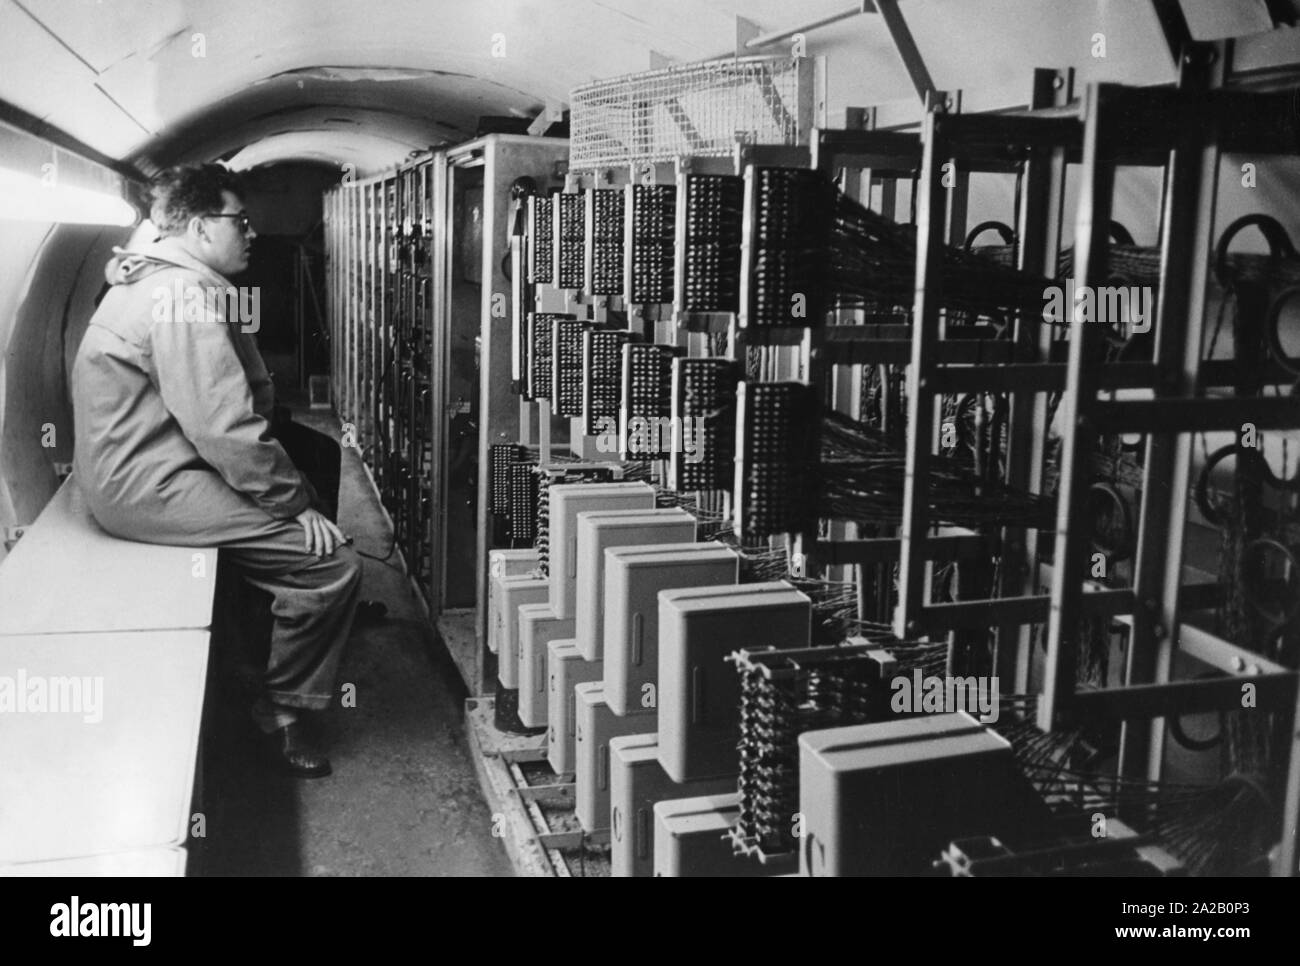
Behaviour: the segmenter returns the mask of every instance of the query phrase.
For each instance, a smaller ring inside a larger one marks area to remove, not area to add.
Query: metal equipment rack
[[[1207,390],[1235,382],[1234,367],[1203,362],[1207,285],[1220,154],[1243,151],[1255,155],[1294,153],[1294,136],[1284,124],[1290,96],[1222,89],[1231,67],[1232,44],[1183,44],[1179,83],[1175,90],[1100,85],[1089,88],[1084,106],[1083,181],[1076,254],[1081,286],[1104,278],[1108,243],[1106,236],[1117,164],[1168,164],[1161,241],[1162,270],[1153,361],[1142,372],[1152,398],[1117,400],[1099,398],[1105,383],[1085,359],[1102,335],[1098,326],[1076,320],[1072,326],[1063,411],[1065,426],[1044,692],[1039,707],[1039,727],[1049,728],[1084,718],[1123,720],[1120,775],[1157,778],[1163,765],[1163,715],[1240,707],[1244,686],[1257,691],[1255,708],[1295,715],[1297,673],[1181,621],[1188,606],[1182,574],[1194,433],[1218,429],[1238,432],[1247,421],[1262,429],[1300,429],[1300,406],[1294,398],[1209,397]],[[1087,454],[1099,434],[1122,430],[1147,436],[1142,509],[1132,592],[1121,610],[1132,620],[1125,687],[1079,692],[1074,687],[1075,635],[1086,599],[1087,542],[1070,523],[1086,514]],[[1277,874],[1296,875],[1296,817],[1300,807],[1300,738],[1292,729],[1291,763]],[[1173,655],[1177,646],[1235,676],[1207,681],[1172,681]]]

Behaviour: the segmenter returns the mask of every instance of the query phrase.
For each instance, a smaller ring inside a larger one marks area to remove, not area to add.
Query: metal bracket
[[[564,104],[558,101],[547,100],[543,109],[528,127],[527,133],[532,136],[542,136],[550,126],[563,120]]]
[[[738,58],[749,55],[748,42],[761,36],[761,30],[757,24],[745,18],[736,16],[736,32],[735,55]]]
[[[502,749],[498,756],[504,761],[510,763],[525,763],[545,760],[547,752],[544,745],[540,744],[533,747]]]
[[[1150,0],[1153,9],[1165,39],[1173,65],[1177,69],[1180,63],[1184,50],[1193,40],[1189,25],[1178,0]]]
[[[27,529],[23,526],[10,526],[3,529],[3,540],[5,551],[8,552],[12,550],[18,541],[24,534]]]
[[[536,840],[540,846],[547,849],[564,850],[571,850],[581,848],[585,845],[600,845],[607,844],[610,840],[610,829],[604,829],[589,833],[582,831],[548,832],[538,834]]]
[[[914,39],[898,7],[898,0],[876,0],[876,7],[903,62],[919,98],[924,102],[928,93],[936,90],[935,86]]]
[[[566,806],[572,806],[575,793],[575,785],[571,782],[533,786],[522,786],[514,789],[521,799],[526,799],[547,804]]]
[[[847,107],[845,113],[845,130],[858,131],[874,130],[877,123],[877,107]]]
[[[960,90],[952,92],[936,90],[930,90],[922,98],[924,107],[926,112],[942,113],[949,114],[961,112],[962,95]]]

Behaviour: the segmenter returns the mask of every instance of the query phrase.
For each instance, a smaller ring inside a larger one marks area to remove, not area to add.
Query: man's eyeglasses
[[[246,212],[240,212],[238,213],[215,213],[202,216],[208,218],[228,218],[237,219],[236,226],[240,231],[246,234],[251,230],[251,222],[249,217]]]

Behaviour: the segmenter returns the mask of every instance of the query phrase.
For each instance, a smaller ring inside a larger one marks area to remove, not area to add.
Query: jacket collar
[[[233,287],[231,282],[187,251],[177,238],[166,237],[132,250],[114,247],[114,257],[106,266],[106,278],[111,285],[130,284],[166,268],[179,267],[194,271],[205,277],[210,284],[225,287]]]

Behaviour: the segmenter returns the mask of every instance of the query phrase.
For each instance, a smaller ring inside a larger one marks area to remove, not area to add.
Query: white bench
[[[185,874],[187,854],[183,848],[154,848],[102,855],[29,863],[0,867],[0,875],[12,877],[179,877]]]
[[[67,481],[0,566],[0,875],[134,875],[183,874],[196,776],[216,578],[217,550],[139,544],[109,536],[93,521],[74,482]],[[37,694],[46,693],[45,711],[38,708]]]
[[[209,628],[212,621],[218,551],[211,548],[187,548],[139,543],[111,537],[94,521],[73,478],[66,481],[0,566],[0,635]]]

